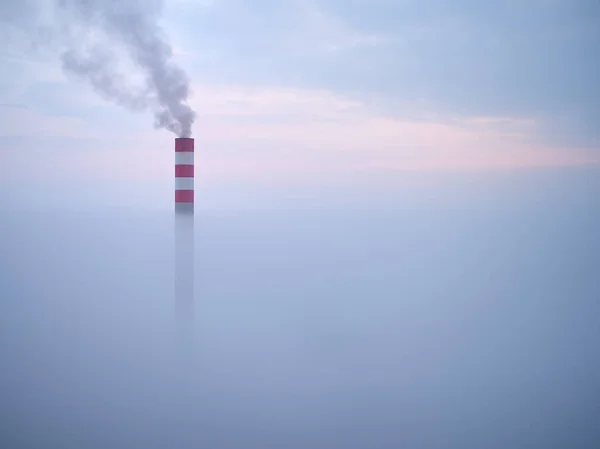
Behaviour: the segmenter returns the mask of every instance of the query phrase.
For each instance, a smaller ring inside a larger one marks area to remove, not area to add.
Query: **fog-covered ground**
[[[193,334],[179,330],[173,294],[174,251],[173,214],[169,207],[160,209],[109,206],[112,200],[66,204],[39,200],[56,194],[43,191],[11,200],[7,189],[0,231],[0,448],[43,448],[370,449],[383,448],[600,448],[600,369],[598,343],[600,339],[600,212],[598,172],[549,173],[445,181],[418,187],[372,185],[370,189],[301,189],[254,204],[251,191],[236,205],[220,206],[216,190],[203,199],[201,182],[195,225],[195,310]]]

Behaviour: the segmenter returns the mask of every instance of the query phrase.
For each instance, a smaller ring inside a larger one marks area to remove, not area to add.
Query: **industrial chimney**
[[[183,338],[189,341],[193,333],[194,313],[194,138],[175,138],[175,145],[175,274],[175,305],[177,318]]]
[[[194,210],[194,138],[175,138],[175,209],[177,213],[189,213],[193,214]]]

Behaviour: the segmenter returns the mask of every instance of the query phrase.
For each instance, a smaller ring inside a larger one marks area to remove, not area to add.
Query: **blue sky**
[[[480,2],[476,1],[304,0],[279,1],[205,0],[167,0],[161,21],[174,47],[176,61],[187,70],[193,85],[192,104],[199,115],[193,129],[202,155],[200,173],[206,179],[304,179],[337,174],[419,171],[508,170],[532,167],[594,165],[600,162],[600,97],[596,56],[600,51],[600,6],[594,1],[545,0]],[[172,134],[153,129],[150,115],[127,112],[97,96],[87,85],[62,73],[51,34],[42,34],[53,26],[48,1],[31,0],[0,7],[0,28],[6,44],[0,53],[3,69],[0,78],[0,143],[3,178],[12,180],[77,178],[128,179],[131,174],[149,181],[170,182],[172,167]]]

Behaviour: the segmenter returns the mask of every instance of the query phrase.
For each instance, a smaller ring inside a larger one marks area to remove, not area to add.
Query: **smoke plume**
[[[56,0],[58,11],[63,19],[66,46],[62,50],[61,59],[64,70],[86,80],[100,94],[107,99],[134,111],[153,110],[156,127],[165,128],[182,137],[190,137],[195,114],[187,102],[190,92],[189,81],[185,73],[172,59],[173,51],[164,34],[159,22],[162,6],[162,0]]]

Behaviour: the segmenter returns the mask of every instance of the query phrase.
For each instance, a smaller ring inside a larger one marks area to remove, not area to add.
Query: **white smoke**
[[[103,97],[134,111],[153,110],[155,118],[155,126],[168,129],[180,137],[190,137],[195,114],[187,102],[190,92],[189,81],[185,73],[173,60],[172,48],[158,22],[162,9],[162,0],[55,0],[58,16],[62,22],[63,46],[61,54],[62,67],[65,71],[86,80]],[[134,84],[136,73],[141,76],[141,83]],[[134,70],[122,70],[123,61]]]

